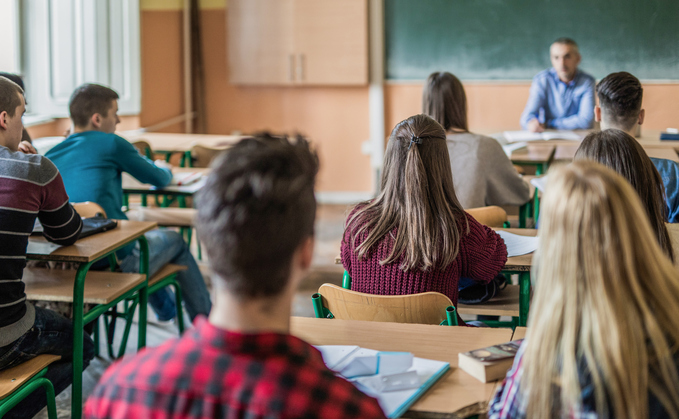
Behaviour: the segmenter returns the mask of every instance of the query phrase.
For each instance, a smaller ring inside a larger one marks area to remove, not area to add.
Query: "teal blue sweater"
[[[118,135],[94,131],[89,131],[72,135],[50,150],[46,155],[59,168],[66,190],[71,202],[93,201],[102,206],[109,218],[118,219],[128,219],[122,210],[123,198],[121,172],[127,172],[141,182],[160,187],[168,185],[171,181],[172,175],[170,170],[158,167],[149,159],[140,155],[132,144]]]

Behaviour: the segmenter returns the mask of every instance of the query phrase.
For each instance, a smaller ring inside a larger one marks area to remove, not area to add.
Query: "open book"
[[[202,172],[182,172],[180,173],[173,173],[173,177],[170,185],[177,186],[185,186],[196,182],[202,179]]]
[[[411,353],[395,352],[384,352],[352,346],[340,345],[315,346],[322,354],[326,366],[351,382],[363,392],[377,399],[385,415],[390,418],[397,418],[404,414],[450,367],[447,362],[419,358],[413,357]]]
[[[528,131],[504,131],[503,135],[509,143],[545,140],[551,140],[555,139],[564,140],[580,141],[584,138],[573,131],[561,130],[556,131],[547,131],[540,133],[536,133]]]

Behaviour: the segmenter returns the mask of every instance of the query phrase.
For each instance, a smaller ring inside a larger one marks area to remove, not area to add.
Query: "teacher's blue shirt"
[[[594,95],[595,81],[593,77],[583,72],[578,70],[573,80],[566,84],[560,80],[555,69],[551,68],[538,73],[533,79],[529,98],[521,117],[521,125],[525,130],[529,121],[536,118],[549,128],[560,129],[588,129],[592,127],[594,116]]]

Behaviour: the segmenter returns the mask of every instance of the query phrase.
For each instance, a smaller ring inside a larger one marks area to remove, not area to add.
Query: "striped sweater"
[[[489,283],[503,268],[507,259],[507,250],[502,238],[490,228],[481,224],[465,212],[469,225],[469,234],[461,234],[459,246],[459,254],[452,264],[444,269],[431,269],[427,271],[415,270],[404,271],[400,267],[403,261],[403,255],[394,263],[383,265],[379,262],[386,259],[394,246],[396,231],[385,236],[365,259],[359,260],[351,245],[351,231],[360,225],[346,227],[341,246],[341,257],[343,265],[351,277],[351,289],[359,292],[383,295],[406,295],[434,291],[447,295],[456,307],[458,299],[458,284],[461,277],[467,277],[481,283]],[[368,237],[366,232],[356,240],[356,247]],[[459,230],[464,231],[462,225]]]
[[[29,237],[33,229],[36,217],[40,218],[47,239],[57,244],[68,245],[76,241],[82,227],[80,216],[75,212],[70,204],[60,175],[56,167],[49,159],[39,155],[27,155],[20,152],[13,152],[0,145],[0,346],[5,346],[15,341],[33,326],[34,318],[34,307],[26,301],[25,286],[21,279],[26,262],[26,253]]]

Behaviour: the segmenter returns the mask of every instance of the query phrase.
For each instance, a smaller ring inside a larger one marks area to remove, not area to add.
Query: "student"
[[[591,160],[603,164],[621,175],[631,184],[638,194],[645,209],[652,229],[656,236],[661,247],[670,259],[674,259],[672,245],[666,225],[665,191],[660,176],[658,172],[642,147],[633,137],[623,131],[615,129],[608,129],[603,131],[589,134],[583,141],[576,152],[573,160]]]
[[[128,219],[122,209],[123,196],[121,174],[127,172],[141,182],[160,187],[168,185],[172,178],[171,170],[157,166],[147,158],[140,155],[131,143],[113,133],[119,121],[117,100],[119,95],[108,87],[94,84],[84,84],[76,89],[70,100],[69,106],[72,123],[72,134],[46,154],[61,171],[66,189],[71,199],[77,202],[92,201],[100,205],[111,219]],[[181,271],[176,275],[189,316],[193,319],[199,314],[208,315],[211,306],[210,297],[199,269],[188,247],[178,232],[156,229],[145,234],[149,247],[149,272],[151,276],[168,263],[172,263],[187,266],[187,270]],[[149,295],[149,300],[160,321],[169,321],[176,316],[176,308],[171,291],[167,288]],[[137,243],[117,252],[122,272],[139,272],[139,244]]]
[[[32,140],[24,126],[22,134],[22,141],[19,150],[27,152],[33,154],[37,154],[37,153],[31,144]],[[15,74],[3,72],[0,72],[0,77],[4,77],[14,82],[25,92],[25,87],[23,81],[21,77]]]
[[[452,74],[445,72],[435,72],[429,76],[423,90],[423,113],[432,117],[446,129],[448,150],[451,162],[455,192],[462,207],[466,209],[494,205],[504,205],[521,206],[530,199],[530,188],[517,172],[498,142],[492,138],[468,132],[466,93],[461,82]]]
[[[631,74],[626,72],[611,73],[600,81],[597,87],[597,93],[599,100],[599,105],[595,107],[595,118],[601,125],[601,129],[615,128],[626,132],[634,137],[640,125],[645,121],[645,111],[642,107],[643,89],[639,80]],[[671,160],[656,158],[650,158],[660,175],[665,188],[668,222],[673,223],[679,222],[679,164]]]
[[[199,318],[194,328],[178,339],[128,358],[113,366],[104,374],[85,407],[85,418],[192,418],[196,417],[305,418],[384,418],[376,401],[327,369],[318,350],[289,334],[291,305],[296,288],[311,266],[315,211],[314,184],[318,166],[317,157],[303,138],[291,140],[264,136],[242,140],[212,164],[213,170],[199,197],[198,230],[207,250],[215,278],[216,300],[209,319]]]
[[[679,274],[659,246],[636,192],[619,174],[595,162],[579,161],[555,170],[543,201],[543,214],[538,252],[540,260],[526,337],[504,382],[490,404],[489,418],[546,418],[550,417],[645,418],[677,417],[679,413],[679,375],[677,369],[677,343],[679,339],[679,318],[675,315],[679,302]]]
[[[533,79],[530,91],[530,95],[520,121],[523,128],[533,132],[540,132],[547,128],[564,129],[588,129],[592,127],[594,102],[594,78],[578,69],[581,58],[577,44],[571,38],[559,38],[550,46],[550,59],[553,67],[537,74]]]
[[[0,243],[0,305],[0,370],[11,368],[39,355],[47,353],[62,356],[61,360],[50,365],[45,376],[51,381],[57,395],[72,382],[73,325],[70,320],[52,311],[36,307],[27,301],[22,280],[28,242],[36,217],[42,222],[45,239],[60,245],[71,245],[77,240],[82,226],[81,220],[70,204],[59,172],[51,161],[42,156],[19,151],[23,128],[22,117],[25,111],[25,102],[22,88],[5,77],[0,77],[0,158],[2,162],[0,173]],[[13,408],[5,418],[13,417],[22,418],[32,417],[46,405],[45,391],[40,389]],[[83,367],[87,366],[95,354],[92,339],[85,333],[83,345]]]
[[[387,295],[413,294],[430,291],[436,291],[447,295],[456,306],[458,299],[458,283],[461,277],[470,278],[482,284],[490,283],[500,272],[507,259],[507,248],[500,236],[465,213],[457,199],[450,168],[445,132],[441,125],[426,115],[417,115],[400,122],[392,131],[387,147],[381,184],[381,193],[373,200],[358,204],[348,217],[341,247],[342,263],[352,279],[352,290],[367,293]]]

